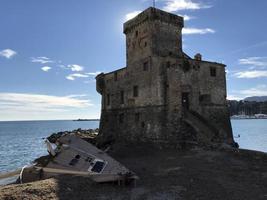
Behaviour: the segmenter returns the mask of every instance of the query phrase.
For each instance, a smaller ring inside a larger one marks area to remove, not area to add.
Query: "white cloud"
[[[267,96],[267,85],[266,85],[262,84],[264,85],[259,85],[253,88],[252,88],[245,90],[241,90],[240,93],[241,94],[245,96],[245,97],[256,96]]]
[[[139,11],[134,11],[130,13],[126,14],[125,18],[126,20],[127,21],[132,19],[142,12],[143,11],[137,10]],[[193,17],[186,15],[182,15],[178,14],[178,15],[183,17],[185,21],[188,21],[194,18],[195,17]]]
[[[247,58],[239,59],[239,64],[241,65],[245,65],[250,66],[250,69],[253,69],[258,68],[263,69],[267,67],[267,57],[249,57]]]
[[[190,0],[163,0],[165,1],[165,5],[162,9],[168,12],[173,12],[181,10],[194,10],[206,8],[210,8],[211,6],[212,5],[208,5],[201,3],[197,3]]]
[[[4,57],[8,59],[9,59],[16,55],[18,53],[11,49],[5,49],[1,51],[0,52],[0,56]]]
[[[186,15],[178,15],[183,17],[185,21],[188,21],[194,18],[195,17],[193,17]]]
[[[49,72],[47,71],[51,70],[51,67],[47,66],[45,66],[41,68],[44,72]]]
[[[231,94],[228,95],[227,99],[232,100],[241,100],[247,98],[245,97],[258,96],[267,96],[267,85],[263,84],[262,85],[258,85],[254,87],[247,89],[235,91],[232,91]]]
[[[138,10],[136,11],[134,11],[130,13],[126,14],[125,18],[126,20],[127,21],[132,19],[142,12],[143,11]]]
[[[71,94],[73,95],[69,95],[65,97],[72,98],[77,98],[86,97],[89,95],[85,94]]]
[[[37,94],[17,93],[0,93],[0,106],[1,110],[5,109],[5,105],[8,107],[12,106],[13,109],[29,109],[33,108],[41,110],[51,109],[49,110],[58,109],[63,109],[66,107],[78,108],[82,108],[90,106],[92,106],[90,100],[77,98],[77,94],[76,96],[57,96],[43,95]]]
[[[1,111],[0,120],[30,120],[34,119],[38,120],[45,119],[72,119],[79,118],[84,116],[86,118],[85,114],[91,114],[86,111],[95,107],[90,100],[83,95],[56,96],[51,95],[47,95],[24,93],[0,93],[0,109]]]
[[[73,81],[77,78],[86,78],[90,76],[96,76],[102,72],[98,71],[96,72],[81,73],[77,73],[71,74],[67,76],[66,75],[66,79]]]
[[[103,72],[97,71],[95,72],[94,72],[85,73],[92,76],[97,76],[99,74]]]
[[[84,70],[84,67],[76,64],[74,64],[66,66],[70,69],[72,70],[70,71],[74,71],[79,72]]]
[[[238,101],[243,99],[243,98],[239,96],[233,95],[229,94],[231,95],[227,95],[227,100],[237,100]]]
[[[51,58],[45,57],[32,57],[31,60],[31,62],[36,63],[46,64],[47,63],[53,63],[55,62],[50,59]]]
[[[76,74],[71,74],[67,76],[66,75],[66,79],[73,81],[77,78],[86,78],[90,76],[86,74],[74,73]]]
[[[267,77],[267,71],[265,70],[253,70],[251,71],[246,71],[236,72],[233,76],[237,77],[238,78],[245,78],[249,79],[256,78],[263,78]]]
[[[215,33],[215,30],[208,28],[201,29],[197,28],[183,28],[182,33],[185,35],[198,34],[202,34]]]

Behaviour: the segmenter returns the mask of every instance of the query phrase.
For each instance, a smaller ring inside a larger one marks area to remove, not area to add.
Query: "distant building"
[[[233,138],[231,124],[226,99],[226,88],[225,65],[217,63],[202,60],[202,56],[198,54],[191,58],[182,51],[182,30],[184,22],[182,17],[154,8],[149,8],[133,19],[124,24],[124,34],[126,35],[127,55],[127,67],[106,74],[102,73],[96,77],[97,83],[97,90],[102,96],[102,109],[100,125],[100,135],[102,139],[107,140],[116,139],[132,141],[145,141],[179,143],[195,143],[218,142],[233,143]]]

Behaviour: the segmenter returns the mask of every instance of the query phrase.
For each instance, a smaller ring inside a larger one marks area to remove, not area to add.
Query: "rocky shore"
[[[160,148],[152,144],[115,144],[109,150],[110,155],[124,165],[135,172],[140,178],[136,186],[132,184],[124,186],[120,186],[112,184],[98,184],[87,178],[76,176],[58,176],[54,178],[36,182],[18,185],[11,185],[0,187],[0,199],[8,200],[13,199],[25,199],[29,200],[54,199],[60,200],[65,199],[149,199],[194,199],[202,200],[207,199],[226,200],[236,200],[267,199],[267,154],[259,152],[246,150],[240,150],[228,148],[213,150],[209,150],[201,148],[194,148],[187,150],[179,150],[171,148]],[[96,134],[92,131],[83,131],[79,130],[76,132],[90,138]],[[54,134],[50,139],[56,138],[58,134]]]
[[[96,129],[78,129],[70,131],[65,131],[61,132],[53,133],[48,137],[45,139],[48,139],[51,143],[55,143],[57,139],[61,137],[62,135],[67,134],[73,133],[83,139],[87,141],[88,142],[95,143],[95,139],[98,134],[99,130],[98,128]]]

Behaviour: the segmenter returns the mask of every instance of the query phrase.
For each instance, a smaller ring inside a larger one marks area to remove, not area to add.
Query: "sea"
[[[69,131],[80,128],[83,129],[94,129],[99,127],[99,121],[73,121],[63,120],[61,121],[24,121],[4,122],[0,122],[0,174],[3,173],[12,171],[21,168],[26,165],[30,165],[33,160],[43,155],[47,155],[46,147],[44,144],[44,138],[54,133],[61,131]],[[267,119],[244,119],[240,120],[231,120],[235,141],[239,143],[240,148],[262,151],[267,153]]]
[[[46,147],[44,143],[44,139],[54,133],[62,131],[69,131],[74,130],[79,128],[84,129],[94,129],[99,127],[99,121],[71,121],[63,120],[61,121],[22,121],[4,122],[0,122],[0,173],[7,172],[21,168],[26,165],[29,165],[35,159],[43,155],[47,155]]]

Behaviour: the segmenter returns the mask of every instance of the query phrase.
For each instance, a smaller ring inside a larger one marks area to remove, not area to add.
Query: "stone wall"
[[[214,132],[214,136],[210,137],[210,140],[214,140],[215,135],[218,142],[227,142],[231,143],[232,137],[232,132],[226,100],[226,90],[225,65],[213,62],[203,61],[200,54],[196,55],[194,60],[182,52],[181,35],[183,24],[182,18],[154,8],[149,8],[135,18],[124,24],[124,33],[126,34],[127,52],[127,67],[113,72],[97,76],[97,90],[102,96],[102,109],[100,127],[100,133],[102,140],[108,140],[117,139],[135,141],[164,141],[175,142],[203,138],[196,134],[198,127],[192,127],[187,123],[190,118],[184,119],[185,109],[190,111],[192,115],[187,116],[195,116],[194,121],[199,120],[197,124],[205,130],[209,130]],[[182,102],[186,96],[188,104],[187,107]]]

